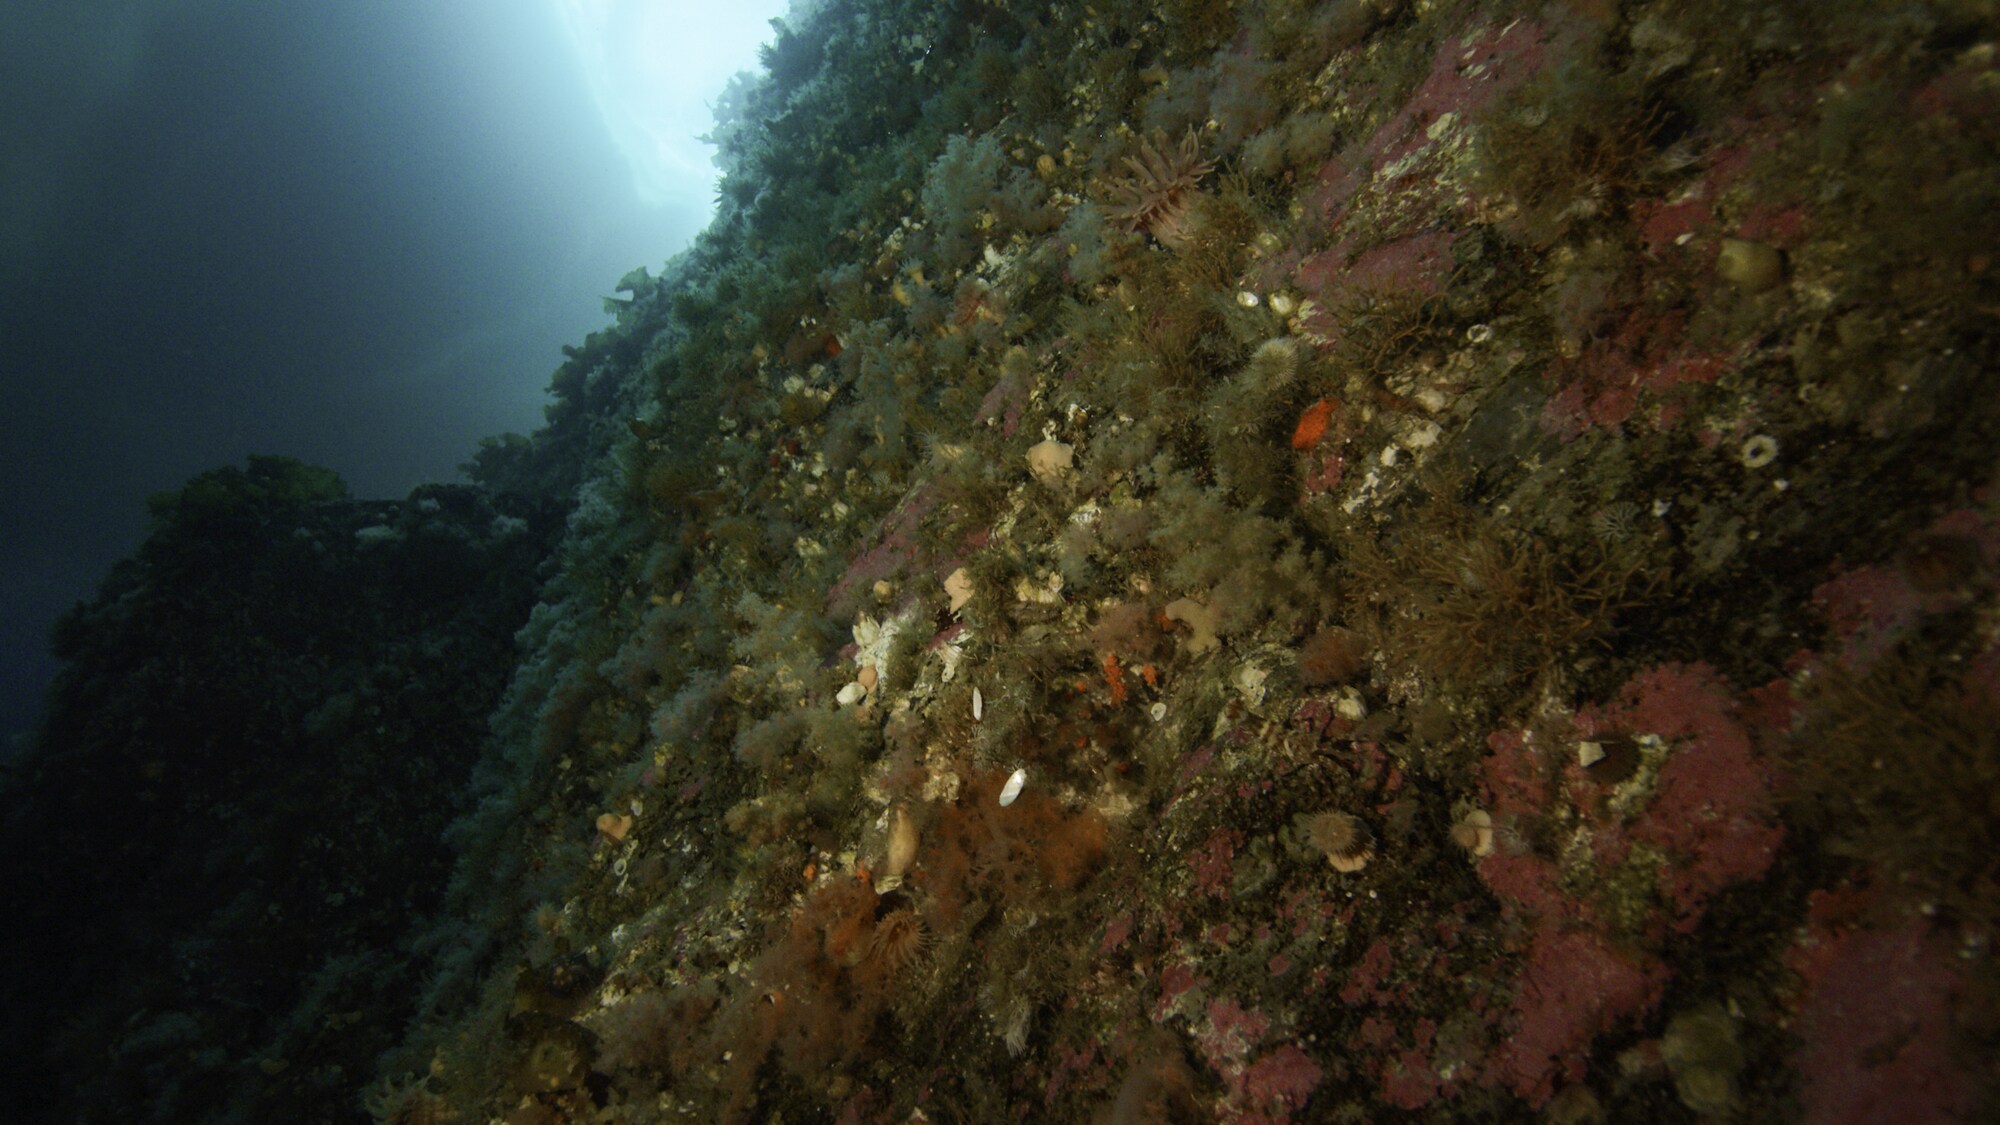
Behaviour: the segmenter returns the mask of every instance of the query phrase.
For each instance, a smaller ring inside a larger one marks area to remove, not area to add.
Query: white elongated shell
[[[972,691],[971,714],[975,722],[980,721],[983,715],[983,696],[979,688],[974,687]]]
[[[998,802],[1000,806],[1005,807],[1011,805],[1019,796],[1024,786],[1027,777],[1025,769],[1017,769],[1009,778],[1000,792]]]

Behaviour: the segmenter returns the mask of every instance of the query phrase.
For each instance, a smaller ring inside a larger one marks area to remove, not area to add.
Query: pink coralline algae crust
[[[1205,895],[1220,897],[1227,894],[1231,883],[1235,851],[1242,838],[1241,831],[1223,828],[1217,830],[1201,845],[1194,850],[1190,862],[1196,890]]]
[[[1269,1018],[1257,1012],[1244,1010],[1234,999],[1220,998],[1210,1002],[1207,1008],[1208,1026],[1199,1037],[1200,1048],[1212,1062],[1240,1064],[1269,1030],[1271,1022]]]
[[[1133,916],[1129,911],[1110,920],[1106,925],[1105,933],[1099,948],[1100,954],[1108,954],[1120,948],[1131,935],[1133,928]]]
[[[1898,1125],[1903,1122],[1963,1122],[1972,1120],[1978,1085],[1951,1055],[1952,1016],[1965,991],[1961,971],[1921,917],[1887,929],[1835,929],[1816,921],[1787,959],[1805,987],[1795,1026],[1802,1044],[1796,1057],[1806,1125]],[[1826,896],[1816,893],[1815,915]]]
[[[1306,456],[1306,467],[1301,474],[1301,503],[1314,496],[1335,491],[1340,487],[1344,477],[1346,465],[1346,456],[1337,446],[1309,451]]]
[[[1594,827],[1592,846],[1597,864],[1607,867],[1624,860],[1635,844],[1647,845],[1664,857],[1656,876],[1660,892],[1673,909],[1668,924],[1678,933],[1693,930],[1716,891],[1766,874],[1785,835],[1773,816],[1774,784],[1770,770],[1756,754],[1729,686],[1708,665],[1661,664],[1634,675],[1611,706],[1580,709],[1574,720],[1582,732],[1656,736],[1671,746],[1646,806],[1630,824],[1607,820]],[[1484,774],[1492,813],[1504,824],[1532,820],[1550,809],[1560,787],[1550,775],[1551,766],[1521,732],[1503,731],[1490,736]],[[1551,859],[1502,849],[1480,862],[1480,878],[1508,905],[1533,917],[1596,921],[1594,904],[1563,889],[1561,868]],[[1575,764],[1564,762],[1562,774],[1578,790],[1587,785]]]
[[[1427,294],[1439,292],[1450,270],[1452,233],[1434,227],[1439,204],[1462,211],[1467,201],[1448,180],[1449,155],[1461,148],[1466,119],[1543,66],[1548,54],[1548,32],[1535,22],[1519,20],[1452,39],[1439,47],[1426,78],[1397,112],[1364,140],[1329,160],[1318,173],[1318,190],[1308,197],[1310,222],[1321,232],[1342,232],[1316,254],[1299,250],[1273,257],[1252,279],[1266,289],[1288,284],[1314,298],[1320,308],[1307,322],[1320,341],[1330,342],[1340,334],[1336,309],[1357,295],[1372,291],[1405,289]],[[1371,215],[1369,223],[1348,222],[1365,190],[1380,196],[1375,205],[1360,208]]]
[[[1910,576],[1913,568],[1921,577],[1926,569],[1921,561],[1907,560],[1901,565],[1868,565],[1845,570],[1817,586],[1811,595],[1840,651],[1840,659],[1853,670],[1863,671],[1904,639],[1922,618],[1953,609],[1965,603],[1969,593],[1934,575],[1928,589],[1919,589]],[[1972,509],[1958,509],[1945,514],[1904,543],[1905,553],[1916,554],[1924,542],[1960,544],[1975,569],[1991,573],[2000,562],[2000,527]]]
[[[1417,1109],[1427,1105],[1451,1088],[1433,1069],[1423,1051],[1411,1048],[1384,1064],[1380,1092],[1384,1102],[1402,1109]]]
[[[1896,640],[1920,617],[1924,599],[1888,566],[1863,566],[1842,572],[1813,589],[1812,601],[1826,620],[1833,637],[1846,644],[1846,654],[1860,668],[1864,668],[1895,645]]]
[[[1375,995],[1379,983],[1387,976],[1394,963],[1394,954],[1387,940],[1377,940],[1348,971],[1345,985],[1340,995],[1343,1004],[1355,1005],[1372,996],[1378,1003],[1383,997]]]
[[[825,604],[830,615],[844,619],[858,611],[864,598],[877,581],[895,578],[925,564],[927,556],[919,535],[920,524],[937,505],[937,496],[926,486],[913,491],[910,497],[881,521],[872,539],[874,544],[859,553],[829,591]]]
[[[1488,1074],[1537,1108],[1552,1096],[1559,1081],[1572,1083],[1583,1076],[1591,1041],[1597,1035],[1650,1008],[1657,1001],[1668,974],[1658,962],[1622,954],[1596,933],[1583,930],[1563,930],[1545,926],[1538,932],[1518,981],[1508,1035],[1489,1063]]]
[[[1287,1043],[1269,1051],[1244,1070],[1238,1090],[1249,1105],[1237,1113],[1233,1119],[1244,1123],[1288,1120],[1291,1112],[1302,1107],[1322,1077],[1322,1069],[1298,1046]]]
[[[1490,753],[1482,768],[1488,795],[1488,810],[1498,823],[1507,828],[1542,815],[1551,799],[1551,783],[1544,760],[1523,732],[1503,730],[1488,737]],[[1509,908],[1536,918],[1592,914],[1587,904],[1561,889],[1561,871],[1553,861],[1524,850],[1505,848],[1486,857],[1477,865],[1480,878]]]
[[[1656,665],[1632,676],[1611,705],[1578,710],[1573,725],[1582,734],[1655,735],[1669,746],[1645,805],[1628,821],[1600,807],[1589,809],[1593,869],[1607,873],[1635,855],[1660,856],[1654,876],[1664,915],[1638,935],[1646,943],[1694,929],[1718,890],[1765,875],[1785,835],[1773,816],[1773,778],[1754,750],[1730,686],[1709,666],[1697,663]],[[1502,1044],[1489,1058],[1481,1081],[1503,1087],[1539,1107],[1561,1084],[1581,1078],[1595,1037],[1652,1009],[1670,974],[1666,963],[1645,948],[1627,948],[1633,936],[1616,937],[1596,892],[1574,884],[1558,861],[1516,848],[1503,848],[1480,861],[1479,874],[1509,914],[1533,926],[1522,966],[1513,979],[1513,1004],[1497,1023]],[[1500,731],[1491,736],[1483,770],[1490,811],[1501,825],[1520,826],[1544,817],[1571,799],[1588,800],[1597,790],[1567,753],[1539,747],[1524,731]],[[1407,1065],[1384,1094],[1415,1097],[1423,1080],[1423,1073]],[[1758,697],[1758,716],[1777,720],[1783,712],[1767,694]]]
[[[1154,1020],[1159,1021],[1167,1019],[1180,1008],[1182,999],[1205,989],[1208,982],[1206,977],[1198,975],[1189,963],[1177,961],[1165,964],[1160,973],[1160,995],[1155,1005]]]
[[[1551,372],[1559,383],[1542,413],[1544,430],[1567,442],[1591,430],[1646,425],[1665,430],[1681,422],[1688,412],[1687,386],[1713,383],[1737,362],[1737,357],[1689,346],[1684,316],[1631,307],[1609,331],[1590,340],[1577,355],[1558,364]],[[1767,206],[1731,216],[1724,202],[1752,168],[1754,160],[1775,147],[1786,128],[1775,119],[1741,118],[1730,121],[1725,132],[1747,139],[1716,149],[1700,179],[1673,193],[1672,201],[1652,199],[1638,201],[1631,214],[1636,234],[1653,271],[1678,275],[1698,293],[1719,286],[1714,263],[1726,236],[1789,249],[1800,245],[1811,226],[1810,212],[1798,205]]]
[[[1236,999],[1224,997],[1211,1000],[1201,1009],[1182,1003],[1176,1010],[1189,1016],[1195,1045],[1203,1061],[1221,1079],[1225,1091],[1218,1120],[1236,1125],[1277,1125],[1290,1120],[1292,1112],[1303,1106],[1322,1076],[1321,1068],[1299,1046],[1288,1042],[1260,1051],[1265,1040],[1273,1037],[1273,1020],[1264,1013],[1243,1007]],[[1161,1011],[1156,1011],[1155,1020],[1165,1018],[1166,997],[1163,993]]]
[[[1451,265],[1449,250],[1453,239],[1449,232],[1429,231],[1377,245],[1351,257],[1350,241],[1346,239],[1300,263],[1293,280],[1301,290],[1317,295],[1320,300],[1338,302],[1343,296],[1376,290],[1405,289],[1430,295],[1439,292]],[[1338,327],[1330,311],[1325,311],[1323,329],[1334,330]]]
[[[1540,69],[1547,57],[1544,28],[1530,21],[1512,21],[1502,28],[1483,28],[1468,41],[1456,36],[1439,47],[1426,78],[1395,114],[1366,139],[1329,161],[1319,172],[1319,191],[1309,198],[1309,204],[1328,230],[1338,226],[1354,196],[1383,169],[1432,144],[1429,127],[1447,112],[1462,117],[1485,107],[1506,90]],[[1403,178],[1413,178],[1419,173],[1413,168],[1404,171]]]
[[[1012,437],[1018,430],[1021,418],[1033,391],[1032,381],[1004,376],[992,386],[984,397],[973,419],[975,423],[999,425],[1003,436]]]
[[[1632,213],[1645,252],[1657,260],[1710,267],[1725,235],[1764,243],[1783,249],[1795,249],[1803,242],[1811,226],[1811,214],[1801,205],[1764,206],[1746,212],[1728,226],[1723,203],[1752,171],[1756,161],[1778,147],[1792,118],[1735,117],[1725,122],[1717,133],[1741,139],[1714,149],[1705,160],[1705,170],[1698,180],[1671,193],[1671,200],[1656,198],[1636,200]]]
[[[1783,827],[1772,820],[1772,778],[1752,749],[1750,737],[1738,719],[1733,694],[1710,666],[1698,664],[1659,666],[1639,673],[1626,685],[1619,703],[1602,714],[1599,721],[1615,729],[1656,735],[1672,744],[1644,816],[1630,828],[1630,840],[1655,846],[1670,857],[1659,875],[1661,891],[1675,909],[1674,929],[1688,933],[1699,920],[1709,898],[1724,887],[1764,876],[1784,838]]]
[[[1614,430],[1643,420],[1663,430],[1680,421],[1685,407],[1674,392],[1682,386],[1713,383],[1733,362],[1729,357],[1688,348],[1681,316],[1632,308],[1607,335],[1591,340],[1576,358],[1559,363],[1552,371],[1562,382],[1543,410],[1543,429],[1567,442],[1594,428]],[[1652,405],[1653,413],[1637,417],[1642,402]]]

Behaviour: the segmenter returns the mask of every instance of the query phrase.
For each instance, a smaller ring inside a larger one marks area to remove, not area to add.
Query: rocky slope
[[[626,277],[616,325],[574,352],[555,384],[563,435],[488,450],[488,475],[582,474],[567,529],[450,839],[456,864],[442,907],[404,938],[414,1015],[366,1101],[381,1122],[1605,1120],[1974,1120],[1990,1108],[2000,665],[1995,339],[2000,65],[1990,4],[1300,2],[1041,4],[828,2],[797,18],[720,110],[726,176],[715,226],[661,274]]]

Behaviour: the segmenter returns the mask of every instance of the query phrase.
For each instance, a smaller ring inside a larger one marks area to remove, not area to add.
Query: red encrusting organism
[[[1309,450],[1317,444],[1326,432],[1336,405],[1328,399],[1321,399],[1307,408],[1300,417],[1291,440],[1292,449],[1302,451]]]

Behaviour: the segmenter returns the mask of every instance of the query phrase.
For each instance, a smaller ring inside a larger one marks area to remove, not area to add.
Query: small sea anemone
[[[912,908],[899,908],[885,915],[877,921],[868,945],[869,957],[879,964],[885,973],[894,974],[913,962],[920,955],[928,941],[928,935],[925,925]]]
[[[1191,242],[1190,220],[1195,185],[1214,165],[1200,157],[1198,136],[1190,129],[1177,148],[1167,148],[1163,136],[1159,148],[1150,141],[1142,141],[1138,157],[1126,157],[1125,163],[1132,173],[1131,178],[1113,185],[1110,216],[1134,232],[1143,230],[1168,249],[1179,251]]]
[[[1451,837],[1455,844],[1476,858],[1491,855],[1495,849],[1495,829],[1491,815],[1483,809],[1474,808],[1466,810],[1452,826]]]
[[[1305,843],[1325,856],[1334,869],[1343,873],[1352,873],[1363,870],[1375,853],[1373,833],[1358,817],[1345,813],[1328,811],[1303,817],[1300,822],[1300,830]]]

